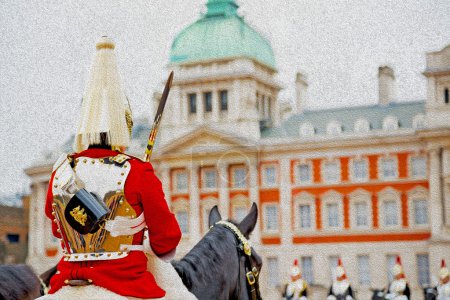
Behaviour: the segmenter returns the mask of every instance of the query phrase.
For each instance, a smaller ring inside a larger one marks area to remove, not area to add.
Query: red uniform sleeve
[[[53,209],[52,211],[53,196],[52,192],[53,180],[55,173],[53,173],[51,177],[49,182],[46,200],[45,211],[46,216],[51,220],[52,226],[52,232],[55,237],[60,238],[61,238],[61,234],[57,231],[58,228],[56,223],[53,220],[54,218],[52,214]]]
[[[181,231],[174,214],[170,212],[166,201],[164,195],[161,182],[156,176],[150,163],[145,163],[143,166],[143,171],[140,194],[145,218],[149,232],[150,246],[157,256],[162,256],[175,250],[181,238]]]

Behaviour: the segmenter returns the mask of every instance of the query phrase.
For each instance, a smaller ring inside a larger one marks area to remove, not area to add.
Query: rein
[[[213,225],[223,225],[224,227],[232,232],[237,241],[238,245],[237,245],[239,257],[239,267],[240,265],[240,259],[243,255],[245,258],[245,264],[244,264],[248,295],[250,300],[263,300],[260,294],[259,283],[259,272],[255,261],[252,255],[252,248],[250,243],[241,232],[235,225],[229,222],[225,221],[219,221]],[[239,278],[240,276],[240,266],[239,268]],[[238,286],[240,289],[240,284]]]

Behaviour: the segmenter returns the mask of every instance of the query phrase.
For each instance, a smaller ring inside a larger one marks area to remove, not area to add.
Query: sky
[[[0,196],[28,191],[29,181],[22,170],[38,162],[46,152],[55,152],[75,131],[82,97],[95,50],[95,43],[103,34],[115,39],[118,64],[125,91],[129,99],[135,116],[146,116],[152,119],[151,98],[153,91],[162,91],[162,83],[168,75],[167,67],[171,44],[177,33],[197,19],[205,10],[206,0],[146,0],[60,1],[0,0],[0,109],[1,113],[0,152]],[[263,0],[237,0],[240,15],[272,43],[278,70],[277,81],[284,87],[278,99],[285,101],[293,101],[295,73],[299,71],[307,75],[309,86],[309,100],[305,107],[309,109],[375,104],[377,100],[377,70],[380,65],[391,65],[396,75],[398,101],[424,100],[426,96],[425,78],[421,74],[425,68],[425,53],[440,50],[450,43],[450,1],[418,0],[393,1]]]

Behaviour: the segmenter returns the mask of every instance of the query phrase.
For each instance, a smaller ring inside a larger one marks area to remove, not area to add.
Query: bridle
[[[239,259],[239,272],[238,278],[240,278],[240,265],[241,257],[245,258],[244,268],[245,272],[247,289],[249,299],[254,300],[263,300],[260,294],[259,283],[259,271],[255,259],[252,255],[252,248],[250,243],[241,232],[237,227],[237,226],[227,221],[217,221],[212,227],[216,225],[221,225],[232,232],[236,240],[237,244],[237,248]],[[241,286],[239,280],[238,287],[240,291]]]

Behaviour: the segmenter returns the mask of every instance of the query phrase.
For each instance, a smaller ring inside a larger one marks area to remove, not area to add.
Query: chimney
[[[380,66],[378,70],[379,92],[379,104],[384,106],[388,105],[394,100],[395,96],[395,77],[393,69],[388,66]]]
[[[296,111],[298,114],[303,113],[307,99],[307,90],[308,86],[307,79],[306,75],[300,74],[302,73],[297,73],[296,76],[295,86],[296,94],[296,105],[297,109]]]

